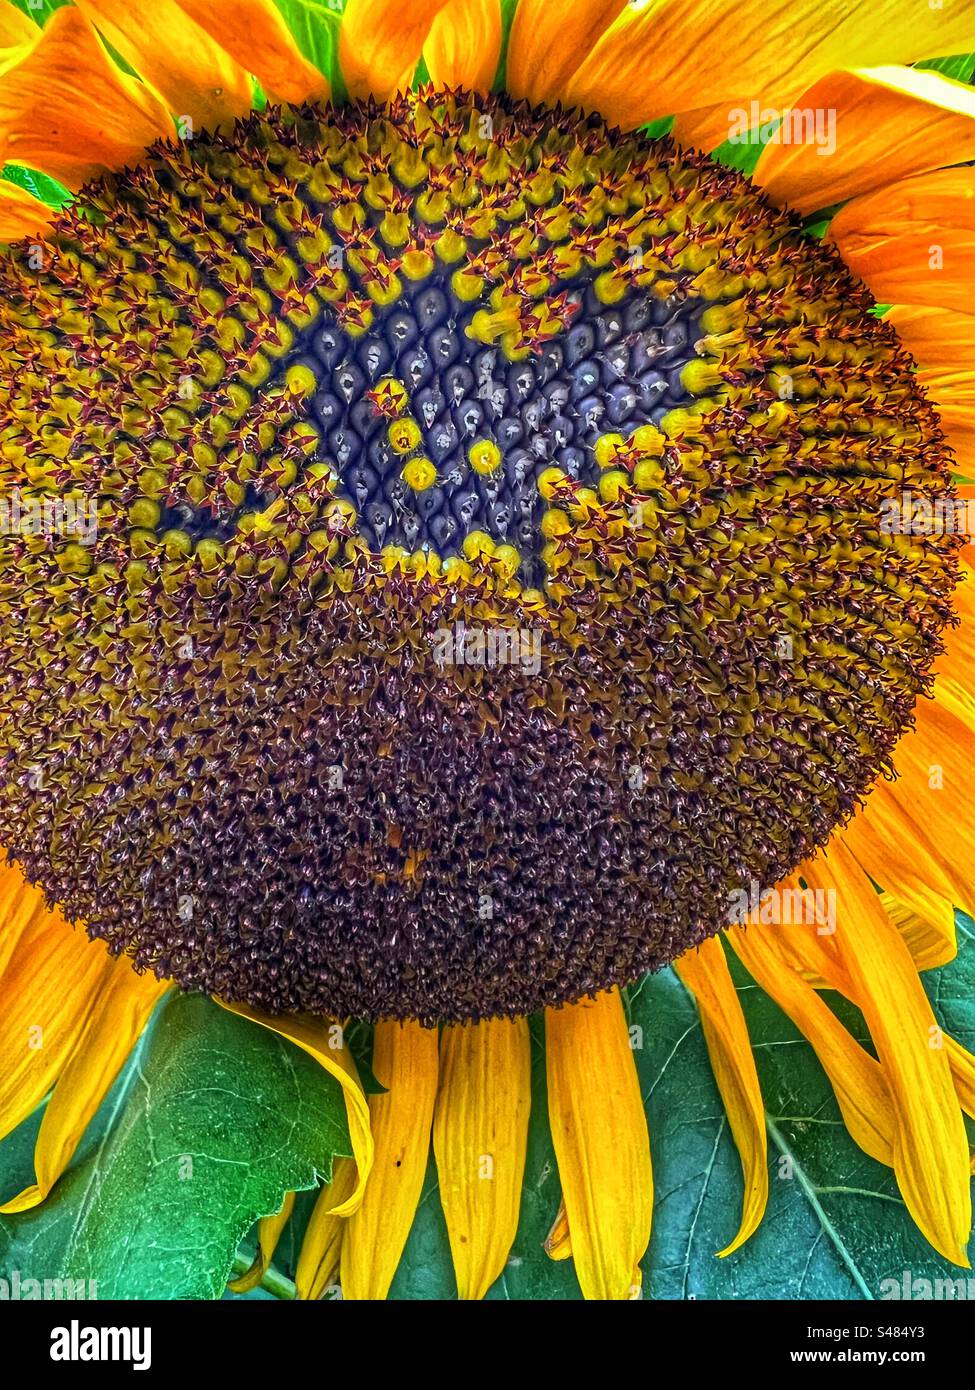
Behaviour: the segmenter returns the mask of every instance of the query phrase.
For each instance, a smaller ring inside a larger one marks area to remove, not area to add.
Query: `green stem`
[[[287,1300],[295,1300],[297,1296],[294,1282],[271,1265],[265,1271],[259,1285],[277,1298]],[[247,1256],[237,1255],[234,1260],[233,1271],[235,1276],[242,1275],[250,1269],[252,1261]]]

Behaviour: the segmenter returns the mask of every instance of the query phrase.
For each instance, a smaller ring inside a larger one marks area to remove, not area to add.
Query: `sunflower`
[[[458,1296],[481,1299],[506,1267],[520,1220],[532,1106],[532,1037],[544,1047],[544,1091],[561,1199],[548,1214],[547,1259],[570,1259],[586,1299],[636,1297],[654,1209],[651,1145],[628,1012],[640,980],[671,965],[693,1000],[743,1174],[740,1226],[720,1254],[730,1257],[759,1229],[770,1191],[766,1114],[740,989],[760,987],[813,1046],[854,1144],[891,1172],[912,1219],[943,1260],[967,1266],[975,1058],[940,1027],[920,976],[956,955],[956,910],[972,909],[963,763],[974,747],[975,561],[961,526],[974,464],[975,96],[951,62],[911,63],[975,50],[975,3],[652,0],[348,0],[343,7],[206,0],[79,0],[41,13],[0,0],[0,385],[0,503],[0,841],[6,849],[0,932],[0,1134],[42,1111],[31,1182],[2,1211],[23,1214],[46,1201],[165,994],[196,993],[303,1051],[341,1090],[349,1139],[309,1212],[294,1276],[298,1297],[385,1298],[414,1223],[432,1144]],[[265,1277],[296,1198],[262,1198],[255,1261],[232,1285],[245,1292]]]

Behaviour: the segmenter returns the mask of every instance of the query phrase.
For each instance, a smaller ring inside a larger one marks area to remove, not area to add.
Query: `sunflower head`
[[[930,494],[948,488],[941,435],[903,353],[831,250],[809,244],[734,171],[577,114],[426,88],[390,103],[275,110],[238,122],[232,133],[155,146],[138,169],[96,182],[40,245],[3,263],[7,478],[41,511],[57,495],[94,523],[88,536],[26,536],[4,549],[1,596],[7,678],[0,699],[0,841],[88,932],[181,984],[270,1009],[448,1020],[523,1013],[628,980],[665,963],[722,925],[735,887],[776,881],[825,841],[877,775],[924,685],[953,583],[952,541],[885,535],[880,503],[905,486]]]

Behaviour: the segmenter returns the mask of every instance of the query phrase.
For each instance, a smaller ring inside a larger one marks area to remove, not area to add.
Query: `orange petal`
[[[647,1122],[619,991],[613,990],[571,1006],[546,1010],[545,1020],[549,1118],[566,1211],[574,1266],[585,1298],[620,1301],[634,1297],[634,1272],[648,1245],[652,1220],[653,1182]]]
[[[10,243],[40,232],[56,217],[56,210],[44,203],[16,184],[0,179],[0,243]]]
[[[399,0],[348,0],[342,17],[339,54],[341,71],[350,96],[385,99],[404,86],[404,74],[412,76],[435,17],[448,0],[412,0],[408,5]]]
[[[831,73],[801,95],[796,104],[801,111],[833,113],[832,143],[821,147],[811,140],[787,143],[777,131],[760,155],[754,178],[774,200],[806,213],[833,205],[913,175],[941,167],[948,149],[953,163],[975,158],[975,90],[932,71],[902,67],[878,67]]]
[[[728,940],[757,984],[778,1004],[809,1041],[828,1076],[849,1133],[864,1152],[888,1166],[892,1166],[893,1127],[888,1089],[879,1064],[861,1047],[816,992],[782,956],[776,948],[776,929],[750,924],[728,932]]]
[[[505,86],[512,95],[535,103],[546,102],[553,104],[562,98],[565,84],[587,56],[597,40],[625,7],[627,0],[563,0],[562,4],[552,4],[550,0],[521,0],[516,9],[509,40]]]
[[[517,1231],[526,1153],[530,1102],[530,1041],[526,1019],[515,1019],[445,1027],[441,1036],[440,1085],[434,1120],[433,1139],[442,1201],[460,1300],[480,1300],[503,1270]]]
[[[718,1254],[726,1256],[738,1249],[760,1225],[768,1200],[767,1138],[764,1105],[747,1026],[720,941],[713,937],[675,961],[675,970],[696,1000],[710,1060],[742,1164],[744,1179],[744,1196],[741,1223],[734,1241]]]
[[[836,931],[831,943],[853,989],[853,998],[865,1016],[888,1086],[894,1121],[893,1166],[904,1201],[928,1241],[949,1260],[967,1266],[966,1246],[971,1228],[970,1168],[966,1132],[941,1034],[907,947],[885,914],[875,891],[842,842],[832,844],[827,856],[804,866],[803,874],[811,888],[836,892],[837,912]]]
[[[328,99],[329,87],[324,75],[303,57],[277,7],[269,0],[236,0],[230,5],[221,0],[177,0],[178,6],[208,35],[246,71],[254,74],[269,97],[275,102],[297,104]]]
[[[933,400],[954,452],[959,469],[970,475],[975,471],[975,315],[925,306],[897,305],[887,311],[884,320],[891,323],[919,365],[918,379]]]
[[[190,118],[196,127],[215,129],[250,111],[252,94],[248,71],[237,62],[173,0],[153,0],[150,5],[132,7],[131,0],[75,0],[76,4],[126,62],[159,93],[177,118]]]
[[[269,1015],[244,1004],[217,999],[221,1006],[274,1032],[294,1043],[317,1061],[339,1083],[344,1096],[348,1125],[358,1179],[347,1199],[334,1209],[334,1216],[347,1216],[361,1204],[364,1188],[373,1164],[374,1146],[368,1106],[353,1059],[344,1041],[341,1027],[333,1020],[301,1014]]]
[[[34,1153],[36,1182],[0,1208],[2,1212],[24,1211],[42,1202],[69,1164],[88,1125],[102,1103],[143,1030],[159,998],[169,986],[151,975],[137,975],[127,957],[113,960],[102,977],[84,1025],[77,1038],[72,1054],[61,1072],[43,1116]]]
[[[831,221],[829,233],[850,269],[864,280],[878,301],[895,304],[921,304],[967,312],[971,307],[975,268],[975,169],[964,167],[917,175],[851,201]]]
[[[560,1203],[556,1218],[543,1244],[546,1253],[553,1261],[559,1261],[572,1257],[571,1241],[564,1199]]]
[[[58,9],[32,42],[4,54],[0,66],[0,155],[7,160],[37,168],[74,189],[107,170],[137,162],[146,147],[162,136],[173,135],[173,124],[162,102],[146,87],[121,71],[110,59],[91,26],[77,8],[65,7]]]
[[[291,1216],[294,1206],[296,1193],[292,1192],[286,1194],[281,1209],[277,1213],[261,1219],[258,1223],[257,1238],[257,1250],[251,1266],[245,1273],[229,1281],[228,1288],[231,1292],[238,1294],[248,1293],[260,1284],[273,1258],[279,1239]]]
[[[368,1097],[376,1153],[362,1206],[349,1218],[341,1252],[341,1283],[345,1300],[385,1300],[397,1268],[413,1222],[428,1162],[432,1121],[438,1085],[438,1036],[436,1028],[425,1028],[416,1023],[381,1022],[376,1025],[372,1063],[374,1074],[387,1093]]]
[[[488,93],[493,83],[498,64],[501,44],[501,15],[498,0],[450,0],[436,15],[423,48],[423,56],[433,82],[438,86],[461,87],[480,93]]]
[[[661,0],[626,9],[596,44],[592,52],[564,86],[563,100],[596,110],[625,128],[677,112],[697,111],[696,129],[703,148],[714,148],[730,135],[733,107],[760,92],[763,106],[782,109],[827,73],[841,68],[912,62],[933,52],[948,53],[975,50],[975,7],[967,0],[948,8],[920,6],[913,0],[876,0],[869,6],[854,0],[740,0],[735,5],[715,4],[713,0]],[[712,108],[707,122],[701,108]]]

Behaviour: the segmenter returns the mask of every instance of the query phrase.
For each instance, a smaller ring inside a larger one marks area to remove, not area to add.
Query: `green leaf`
[[[6,163],[0,170],[0,178],[25,189],[43,202],[54,207],[61,207],[74,197],[68,188],[49,176],[24,166]]]
[[[220,1298],[241,1238],[257,1218],[279,1209],[286,1191],[307,1189],[330,1176],[332,1156],[351,1152],[340,1087],[312,1059],[291,1044],[195,995],[172,998],[160,1011],[115,1103],[117,1116],[94,1153],[73,1167],[40,1208],[0,1220],[0,1243],[5,1267],[18,1269],[23,1277],[96,1280],[99,1298]],[[10,1188],[5,1145],[0,1150],[0,1176],[5,1191]]]
[[[937,72],[947,77],[966,83],[970,82],[975,71],[975,53],[923,60],[914,64],[914,67]]]
[[[781,118],[776,118],[762,126],[751,129],[744,137],[726,140],[712,152],[712,158],[730,168],[736,169],[749,177],[753,174],[766,143],[770,141],[781,123]]]
[[[338,64],[338,32],[344,5],[343,0],[275,0],[303,56],[328,77],[334,97],[341,97],[344,91]]]
[[[32,18],[39,26],[43,26],[51,15],[58,9],[69,3],[71,0],[12,0],[14,7]]]

